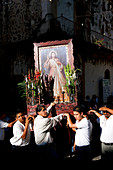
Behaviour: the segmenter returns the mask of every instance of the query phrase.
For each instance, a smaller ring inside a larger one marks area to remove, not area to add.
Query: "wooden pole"
[[[78,105],[77,94],[77,90],[76,81],[76,79],[74,83],[75,87],[75,99],[76,107]]]
[[[32,105],[34,105],[34,91],[33,84],[33,80],[32,82]]]

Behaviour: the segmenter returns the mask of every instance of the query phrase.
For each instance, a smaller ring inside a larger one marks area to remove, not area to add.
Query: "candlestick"
[[[64,87],[62,87],[62,102],[64,102],[64,94],[65,92]]]
[[[28,82],[27,77],[26,75],[25,78],[26,84]]]
[[[33,82],[31,83],[32,89],[32,105],[34,105],[34,91],[33,86]]]
[[[31,83],[32,86],[32,90],[33,88],[33,81],[32,84]]]

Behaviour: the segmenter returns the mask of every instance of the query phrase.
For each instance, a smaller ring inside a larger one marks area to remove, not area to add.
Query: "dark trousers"
[[[56,152],[55,153],[54,145],[52,144],[47,144],[49,145],[39,146],[37,144],[37,148],[38,158],[39,160],[43,160],[47,161],[52,160],[57,160],[58,158],[58,156]]]
[[[6,146],[4,140],[2,141],[1,139],[0,144],[0,153],[2,153],[6,152]]]
[[[12,147],[11,152],[14,153],[25,153],[30,152],[30,148],[29,145],[23,146],[18,146],[12,145]]]
[[[75,147],[76,153],[76,159],[80,161],[84,161],[89,162],[91,160],[91,156],[90,153],[91,153],[90,149],[90,145],[86,145],[88,146],[77,146]]]

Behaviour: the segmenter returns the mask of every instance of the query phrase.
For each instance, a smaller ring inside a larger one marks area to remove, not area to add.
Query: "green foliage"
[[[19,93],[22,98],[26,97],[26,88],[25,79],[24,81],[17,84],[19,91]]]
[[[38,86],[41,90],[42,87],[41,80],[40,74],[41,76],[41,70],[40,72],[38,71],[37,70],[34,76],[34,77],[31,78],[29,73],[28,77],[24,76],[24,78],[23,82],[21,82],[17,84],[19,91],[19,93],[22,98],[26,97],[26,89],[27,87],[27,92],[29,97],[32,97],[32,89],[33,91],[34,98],[38,93]],[[25,80],[26,78],[26,82]]]
[[[68,63],[65,67],[64,65],[64,70],[66,78],[66,85],[65,86],[67,90],[68,95],[69,94],[72,93],[70,94],[75,94],[75,83],[73,82],[75,82],[77,78],[76,73],[78,71],[82,71],[79,69],[74,70],[72,67],[71,69],[71,67]]]
[[[100,47],[105,45],[104,42],[105,44],[104,39],[103,37],[102,39],[94,41],[96,42],[94,43]]]

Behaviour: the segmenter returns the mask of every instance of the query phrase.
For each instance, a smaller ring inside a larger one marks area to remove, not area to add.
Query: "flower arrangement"
[[[34,96],[37,96],[38,93],[40,93],[41,87],[42,86],[41,81],[41,71],[36,71],[35,75],[33,76],[31,76],[29,72],[28,77],[27,75],[23,75],[24,77],[24,78],[23,82],[21,82],[17,84],[19,89],[19,93],[23,99],[24,96],[25,98],[26,96],[26,92],[30,98],[31,96],[32,98],[32,92]]]
[[[81,71],[81,70],[77,68],[75,71],[72,67],[71,69],[71,67],[68,63],[66,67],[64,65],[64,70],[66,78],[66,85],[65,86],[67,90],[67,92],[70,96],[70,93],[74,95],[75,93],[75,82],[77,79],[76,71],[77,73],[77,71]]]
[[[99,47],[104,46],[104,42],[105,44],[104,39],[104,38],[99,39],[101,40],[97,40],[96,39],[95,44],[99,46]]]

